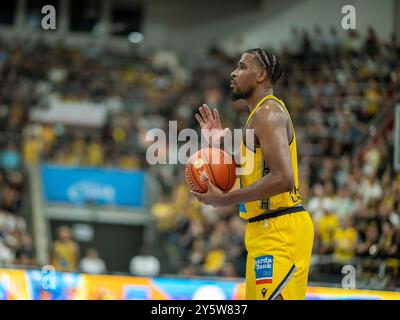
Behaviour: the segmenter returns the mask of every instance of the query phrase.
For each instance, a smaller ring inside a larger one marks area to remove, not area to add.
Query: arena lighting
[[[138,43],[140,43],[143,39],[144,37],[142,33],[138,32],[131,32],[128,36],[128,41],[135,44]]]

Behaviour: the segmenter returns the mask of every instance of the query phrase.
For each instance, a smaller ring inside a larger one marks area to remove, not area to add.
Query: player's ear
[[[262,69],[259,74],[257,80],[258,83],[260,83],[266,80],[268,77],[267,71],[264,69]]]

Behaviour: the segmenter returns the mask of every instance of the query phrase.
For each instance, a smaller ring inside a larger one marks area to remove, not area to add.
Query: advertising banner
[[[203,278],[185,278],[161,277],[153,278],[113,275],[93,275],[85,274],[52,272],[52,270],[26,270],[0,269],[0,300],[126,300],[245,300],[245,284],[243,279],[233,280],[224,279],[214,280]],[[306,300],[400,300],[400,292],[365,290],[358,290],[308,286],[306,296]]]
[[[76,167],[70,167],[54,165],[43,165],[41,169],[43,193],[46,202],[64,203],[81,206],[88,204],[93,204],[103,206],[126,207],[139,209],[145,207],[146,176],[144,171],[131,171],[114,169],[98,168]]]

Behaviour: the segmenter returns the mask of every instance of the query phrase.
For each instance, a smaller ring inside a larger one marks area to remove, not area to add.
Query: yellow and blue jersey
[[[290,154],[293,171],[294,174],[295,186],[291,191],[279,194],[260,200],[240,204],[240,216],[246,220],[255,217],[264,212],[271,211],[281,208],[291,207],[301,203],[301,196],[298,189],[299,188],[297,156],[296,137],[293,125],[292,123],[293,138],[289,145]],[[255,113],[263,104],[267,99],[273,99],[280,103],[289,116],[290,121],[291,121],[289,113],[283,101],[272,95],[268,95],[261,99],[250,114],[246,122],[243,133],[241,149],[241,158],[242,156],[241,166],[247,166],[245,161],[253,161],[253,171],[240,175],[240,188],[244,188],[256,182],[256,181],[269,174],[270,170],[267,163],[263,159],[261,148],[255,146],[252,148],[246,145],[246,131],[251,120]],[[273,150],[266,150],[266,152],[273,152]]]

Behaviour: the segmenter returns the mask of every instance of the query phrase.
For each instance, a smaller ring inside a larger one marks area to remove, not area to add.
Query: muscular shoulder
[[[262,127],[271,126],[281,126],[279,125],[286,126],[288,123],[288,117],[287,113],[282,105],[275,100],[271,99],[266,101],[265,101],[263,105],[254,113],[253,120],[253,125],[255,129]]]

